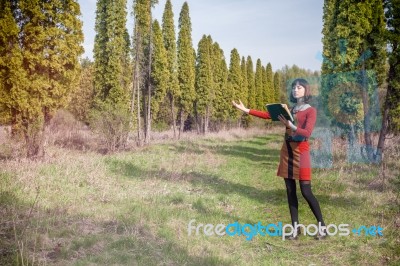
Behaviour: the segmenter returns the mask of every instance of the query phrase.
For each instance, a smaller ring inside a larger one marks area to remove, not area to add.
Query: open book
[[[281,113],[286,119],[291,121],[294,122],[294,119],[289,109],[286,104],[278,103],[274,103],[270,104],[266,104],[265,108],[266,108],[269,113],[271,117],[272,121],[280,121],[278,118],[278,117]]]

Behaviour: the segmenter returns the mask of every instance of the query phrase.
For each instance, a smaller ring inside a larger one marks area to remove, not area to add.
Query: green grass
[[[222,236],[188,235],[188,222],[195,218],[195,224],[227,224],[237,221],[243,224],[290,222],[283,179],[276,175],[282,136],[275,133],[264,136],[240,139],[207,138],[159,144],[135,151],[103,156],[95,153],[86,153],[54,147],[50,147],[48,160],[43,162],[21,161],[0,161],[0,264],[97,265],[335,265],[395,265],[399,262],[399,233],[398,176],[388,177],[384,190],[371,185],[380,172],[372,166],[357,164],[350,165],[337,159],[332,169],[313,169],[313,191],[320,203],[327,224],[349,223],[351,228],[363,225],[379,225],[384,228],[384,237],[348,236],[333,236],[323,241],[316,241],[310,236],[302,236],[299,241],[284,241],[279,237],[256,237],[249,241],[243,236]],[[314,217],[305,201],[298,192],[300,222],[307,225],[315,223]]]

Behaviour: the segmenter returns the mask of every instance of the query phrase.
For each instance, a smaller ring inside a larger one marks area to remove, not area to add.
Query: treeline
[[[136,132],[135,139],[139,145],[150,142],[152,128],[162,129],[173,128],[175,138],[179,138],[184,130],[194,130],[201,134],[225,128],[240,126],[248,127],[252,121],[232,108],[231,103],[233,99],[241,99],[247,106],[263,110],[266,103],[287,101],[287,95],[284,88],[287,80],[296,74],[311,75],[319,75],[295,66],[274,72],[270,63],[264,65],[259,58],[253,63],[251,56],[241,56],[236,48],[231,51],[228,65],[223,51],[210,35],[203,35],[196,48],[192,45],[191,22],[188,3],[184,2],[179,15],[178,33],[176,35],[171,1],[166,1],[161,23],[152,19],[151,8],[157,2],[148,0],[134,1],[133,9],[134,23],[133,35],[131,39],[126,28],[126,11],[122,7],[126,5],[126,1],[99,1],[97,2],[96,21],[96,32],[93,64],[87,59],[82,61],[83,69],[79,89],[69,107],[73,114],[90,125],[109,139],[112,139],[110,149],[117,149],[124,146],[132,132]]]
[[[76,0],[53,1],[35,0],[0,0],[0,125],[11,125],[11,136],[26,143],[27,157],[42,156],[48,126],[57,109],[66,108],[106,140],[109,151],[125,148],[130,139],[141,145],[151,142],[151,132],[157,129],[173,129],[175,138],[179,138],[184,130],[195,130],[200,134],[231,127],[249,127],[254,121],[248,116],[244,116],[231,107],[231,99],[242,100],[248,107],[262,110],[267,102],[287,102],[288,96],[287,86],[291,79],[298,77],[306,77],[313,79],[320,107],[325,108],[325,116],[332,124],[344,128],[352,142],[358,132],[363,132],[369,159],[378,161],[381,156],[386,135],[399,130],[399,103],[400,98],[399,77],[399,24],[400,7],[398,1],[390,0],[381,1],[371,0],[356,3],[352,1],[326,0],[324,5],[323,28],[323,61],[321,73],[288,66],[274,72],[271,64],[252,59],[250,55],[241,55],[237,49],[232,49],[229,56],[229,66],[219,43],[208,35],[204,35],[195,48],[191,36],[192,28],[188,4],[184,2],[179,15],[179,24],[175,27],[171,1],[167,0],[161,22],[153,19],[151,9],[159,2],[154,0],[135,0],[131,8],[135,27],[127,30],[127,0],[98,0],[96,11],[94,58],[93,62],[87,59],[81,60],[83,36],[79,5]],[[377,123],[382,123],[378,148],[374,151],[370,132]],[[386,93],[382,103],[376,104],[376,88]],[[376,113],[380,107],[384,117],[371,115]]]

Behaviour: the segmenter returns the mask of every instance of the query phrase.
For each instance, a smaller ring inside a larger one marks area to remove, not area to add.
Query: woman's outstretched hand
[[[246,113],[249,113],[250,109],[246,108],[243,103],[239,100],[239,104],[237,103],[233,100],[232,101],[233,106],[242,111]]]

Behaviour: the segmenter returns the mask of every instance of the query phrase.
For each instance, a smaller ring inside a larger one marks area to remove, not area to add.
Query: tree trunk
[[[11,121],[11,137],[13,138],[17,138],[21,137],[21,129],[19,128],[18,121],[18,111],[16,109],[12,108],[11,111],[12,120]]]
[[[174,139],[176,139],[176,120],[174,104],[174,97],[171,93],[169,99],[170,97],[171,110],[172,120],[174,136]]]
[[[48,135],[49,125],[51,117],[45,107],[45,109],[42,114],[38,118],[34,120],[28,121],[23,125],[25,132],[26,152],[27,158],[36,159],[42,159],[45,155],[45,147],[46,139]]]
[[[202,124],[201,119],[202,119],[201,115],[199,115],[196,109],[196,108],[195,106],[195,110],[194,117],[195,115],[196,126],[197,134],[201,134],[202,132]]]
[[[210,113],[209,115],[210,111],[209,113],[209,107],[207,104],[206,108],[205,121],[204,130],[204,134],[207,134],[209,130],[209,119]]]
[[[374,161],[377,163],[379,163],[383,160],[384,148],[385,144],[386,136],[388,132],[389,125],[388,120],[389,112],[389,108],[386,107],[388,106],[385,106],[382,119],[382,129],[381,127],[379,138],[376,152]]]
[[[367,85],[366,82],[366,73],[364,69],[362,72],[362,99],[363,105],[364,121],[364,137],[368,162],[373,162],[373,148],[371,134],[370,130],[371,130],[370,112],[369,108],[368,91]]]
[[[151,104],[152,84],[151,76],[152,68],[152,45],[153,47],[152,40],[152,22],[151,5],[151,1],[149,1],[150,9],[150,13],[149,34],[149,53],[147,75],[148,86],[147,95],[147,109],[145,112],[146,119],[144,120],[146,121],[145,126],[145,144],[149,144],[150,142],[151,121]]]
[[[136,120],[137,126],[137,143],[140,147],[141,143],[140,128],[141,124],[140,117],[140,63],[141,57],[140,59],[141,43],[141,35],[139,31],[138,30],[137,25],[135,25],[136,44],[135,55],[135,67],[133,75],[134,75],[133,80],[133,87],[131,101],[131,106],[130,111],[131,115],[130,119],[129,128],[131,129],[133,125],[134,118],[133,113],[134,115],[135,105],[135,98],[136,96],[137,114]]]
[[[147,94],[146,85],[143,89],[142,87],[142,98],[143,104],[142,108],[143,112],[143,126],[142,131],[143,129],[142,135],[143,133],[143,139],[142,144],[145,144],[146,142],[147,122],[148,124],[147,117],[148,119],[147,113],[147,109],[148,103]]]
[[[388,76],[387,80],[388,82],[387,92],[385,97],[385,101],[383,111],[382,124],[382,128],[381,128],[378,142],[377,149],[375,156],[375,161],[378,163],[382,161],[383,159],[384,154],[385,144],[386,137],[389,132],[390,122],[389,112],[392,107],[393,109],[393,104],[391,98],[391,97],[395,95],[396,90],[393,86],[391,82],[395,80],[396,68],[398,68],[400,64],[396,63],[392,63],[394,64],[390,64]]]
[[[140,103],[140,90],[139,85],[138,83],[137,92],[137,144],[138,146],[142,146],[141,133],[141,122]]]
[[[201,134],[203,134],[204,136],[205,132],[206,123],[206,119],[205,115],[202,115],[201,118],[201,128],[200,126],[201,130]]]
[[[179,132],[178,139],[182,138],[181,137],[182,132],[183,132],[184,125],[184,121],[183,116],[184,116],[184,112],[182,109],[180,112],[180,123]]]
[[[146,127],[145,136],[145,144],[149,144],[150,142],[151,123],[151,83],[149,82],[148,90],[147,103]]]

